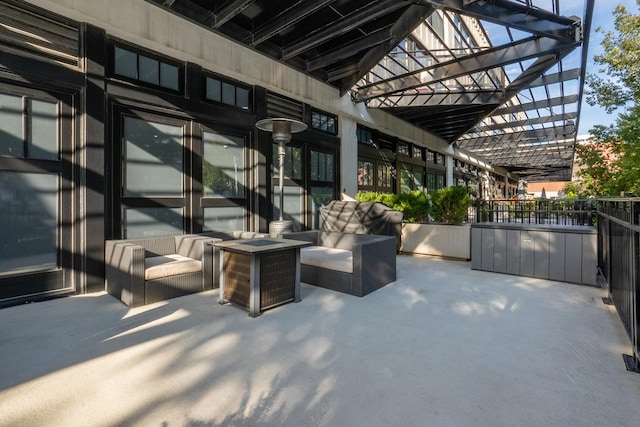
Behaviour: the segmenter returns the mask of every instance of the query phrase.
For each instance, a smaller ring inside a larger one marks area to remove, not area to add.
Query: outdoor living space
[[[632,353],[630,341],[614,307],[603,303],[607,289],[473,270],[470,262],[398,255],[398,280],[362,298],[303,284],[300,303],[279,306],[254,319],[236,305],[218,305],[218,290],[211,290],[131,309],[105,291],[7,308],[0,311],[0,408],[0,426],[34,426],[137,425],[154,426],[516,426],[636,426],[640,417],[640,375],[626,370],[622,355]]]

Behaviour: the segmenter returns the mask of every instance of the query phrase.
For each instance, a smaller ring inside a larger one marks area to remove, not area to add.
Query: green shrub
[[[356,199],[362,202],[376,202],[384,204],[392,209],[402,212],[404,221],[416,223],[427,222],[430,214],[430,201],[428,196],[422,191],[416,190],[408,193],[396,194],[388,193],[366,192],[361,192],[357,194]]]
[[[431,194],[431,199],[432,205],[431,212],[435,221],[439,222],[443,222],[447,224],[461,224],[467,218],[470,201],[469,193],[467,187],[457,186],[447,187],[437,190]]]

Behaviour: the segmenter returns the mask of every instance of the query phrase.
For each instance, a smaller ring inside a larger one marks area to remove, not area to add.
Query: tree
[[[601,27],[595,30],[604,33],[603,45],[604,54],[594,56],[594,62],[602,67],[598,70],[600,75],[588,74],[587,83],[590,88],[587,92],[587,101],[591,105],[600,105],[609,113],[622,109],[617,118],[615,124],[608,127],[599,125],[590,130],[596,143],[577,147],[578,162],[585,167],[579,174],[596,195],[619,195],[621,191],[640,194],[640,99],[640,19],[640,15],[630,14],[623,5],[618,5],[614,11],[614,19],[615,31],[602,31]],[[640,7],[640,0],[636,1]]]

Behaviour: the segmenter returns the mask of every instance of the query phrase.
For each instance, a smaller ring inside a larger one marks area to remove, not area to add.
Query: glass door
[[[39,295],[73,291],[71,226],[72,222],[72,134],[73,96],[68,95],[0,85],[0,203],[2,207],[0,211],[0,302]]]

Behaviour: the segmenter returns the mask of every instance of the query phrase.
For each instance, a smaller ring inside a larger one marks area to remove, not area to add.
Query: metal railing
[[[604,199],[598,200],[598,266],[608,285],[610,298],[613,302],[631,340],[633,353],[631,362],[626,358],[628,369],[629,363],[633,363],[633,370],[639,371],[640,320],[638,309],[640,294],[640,278],[638,274],[640,266],[640,197],[631,199]]]
[[[507,199],[503,200],[478,200],[475,204],[475,222],[492,222],[515,223],[571,225],[595,225],[597,218],[596,207],[597,203],[595,199],[535,200],[516,200]]]

